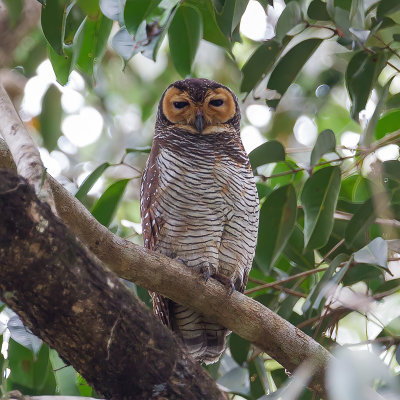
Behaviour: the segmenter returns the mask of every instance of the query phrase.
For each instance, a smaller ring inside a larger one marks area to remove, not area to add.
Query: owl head
[[[192,78],[178,81],[170,85],[164,92],[159,104],[157,124],[161,124],[164,126],[171,126],[182,131],[202,135],[209,135],[224,132],[238,133],[240,126],[240,111],[237,99],[230,89],[217,82],[205,79]]]

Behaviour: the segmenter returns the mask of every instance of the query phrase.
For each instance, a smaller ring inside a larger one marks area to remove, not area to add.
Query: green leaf
[[[260,182],[257,182],[256,185],[259,198],[260,199],[262,199],[267,196],[272,192],[272,190],[269,186],[264,183]]]
[[[7,6],[9,23],[9,27],[11,28],[15,27],[16,23],[19,21],[23,7],[24,3],[23,0],[4,0],[5,5]]]
[[[229,38],[231,38],[233,32],[238,25],[243,14],[246,9],[249,0],[232,0],[228,1],[225,1],[221,12],[217,12],[217,20],[220,27],[223,33]]]
[[[99,0],[77,0],[77,3],[82,10],[91,18],[89,19],[97,19],[99,15],[100,8],[99,7]]]
[[[43,140],[44,146],[50,151],[54,150],[57,146],[58,139],[61,135],[61,122],[62,118],[61,99],[61,93],[55,85],[50,85],[43,98],[42,103],[42,110],[39,116],[40,130]]]
[[[124,19],[126,28],[128,32],[134,35],[139,27],[139,25],[149,17],[153,10],[157,7],[161,0],[127,0],[125,5],[124,14]]]
[[[202,34],[202,19],[198,10],[191,6],[186,5],[183,3],[177,10],[170,26],[168,33],[171,57],[175,67],[179,74],[183,77],[190,75],[192,66]]]
[[[320,0],[313,0],[310,4],[307,11],[307,14],[309,18],[322,21],[330,21],[331,19],[327,11],[326,7],[326,3],[325,3]]]
[[[60,358],[55,350],[50,350],[49,358],[53,369],[55,372],[55,377],[59,391],[58,395],[65,396],[80,396],[80,392],[77,386],[77,374],[72,366],[66,366],[64,361]]]
[[[313,166],[317,164],[324,154],[334,152],[336,151],[336,139],[334,134],[332,130],[327,129],[318,134],[317,140],[311,153],[310,165]]]
[[[250,347],[250,343],[234,333],[232,333],[229,337],[229,346],[231,354],[233,358],[239,365],[243,365],[246,362]]]
[[[19,344],[10,338],[8,351],[9,367],[12,372],[9,378],[15,388],[17,386],[25,388],[24,393],[38,395],[51,393],[55,393],[56,384],[49,360],[49,348],[44,344],[35,358],[32,352]]]
[[[380,19],[385,15],[389,15],[395,12],[400,9],[400,4],[398,0],[381,0],[378,5],[377,12],[377,18]]]
[[[78,31],[74,40],[74,59],[77,66],[82,72],[90,76],[93,75],[95,65],[100,62],[105,52],[109,35],[112,27],[113,21],[107,18],[102,14],[100,13],[98,18],[94,20],[87,17],[82,24]]]
[[[321,39],[308,39],[293,47],[289,52],[282,57],[273,71],[268,82],[267,88],[270,90],[276,91],[278,95],[283,96],[288,88],[293,82],[303,67],[318,47],[322,41]],[[279,99],[274,99],[272,100],[266,100],[267,104],[272,107],[276,107],[279,103]]]
[[[260,398],[267,393],[267,389],[269,389],[267,376],[266,369],[264,365],[264,360],[257,356],[254,360],[252,360],[248,366],[250,378],[250,390],[252,398],[256,399]]]
[[[359,112],[365,108],[367,101],[379,75],[385,65],[386,57],[383,52],[376,54],[369,54],[363,51],[360,51],[353,56],[348,65],[345,76],[346,84],[352,102],[351,115],[354,120],[358,121]]]
[[[283,146],[279,141],[271,140],[259,146],[250,152],[249,157],[252,169],[254,170],[258,167],[265,164],[278,162],[285,160],[285,151]]]
[[[260,215],[259,231],[255,258],[257,263],[266,274],[270,269],[277,259],[281,252],[284,248],[291,235],[295,225],[297,209],[297,200],[294,188],[291,184],[279,188],[269,195],[261,208]]]
[[[286,6],[279,18],[276,25],[276,40],[281,42],[288,32],[302,21],[302,14],[300,6],[297,2],[293,1]]]
[[[126,154],[131,153],[150,153],[151,149],[151,146],[142,146],[144,147],[126,148],[125,151]]]
[[[346,272],[346,275],[344,276],[342,281],[344,286],[349,286],[362,281],[366,282],[370,282],[376,279],[378,284],[384,281],[384,269],[375,265],[367,264],[356,264]]]
[[[64,36],[63,27],[64,16],[69,0],[52,0],[46,2],[46,5],[42,7],[41,20],[41,24],[44,35],[50,46],[54,49],[57,54],[62,55],[63,53],[63,40]]]
[[[260,45],[255,51],[249,58],[244,65],[242,69],[242,73],[243,77],[241,82],[241,86],[240,88],[241,92],[250,92],[254,88],[257,83],[262,78],[263,74],[267,73],[277,58],[280,52],[280,46],[276,41],[272,40],[268,40]]]
[[[287,244],[286,245],[283,252],[287,258],[297,264],[297,265],[306,269],[310,269],[314,268],[315,264],[314,252],[308,249],[304,250],[304,234],[301,228],[296,224]]]
[[[354,259],[356,263],[374,264],[378,265],[382,267],[387,268],[388,246],[386,241],[380,237],[373,240],[367,245],[355,253],[354,254]]]
[[[197,8],[200,12],[202,16],[203,28],[203,39],[222,47],[229,51],[230,51],[232,46],[231,43],[221,30],[217,22],[214,8],[211,0],[185,0],[185,3],[193,6]]]
[[[115,215],[127,185],[130,180],[128,179],[124,179],[111,184],[106,190],[94,205],[91,211],[92,215],[101,223],[105,226],[108,227],[112,221]]]
[[[384,176],[400,182],[400,161],[396,160],[389,160],[382,163],[382,167]]]
[[[371,198],[363,203],[359,210],[354,214],[349,223],[345,232],[345,236],[346,242],[349,246],[353,246],[357,240],[359,234],[365,234],[370,225],[374,222],[375,218],[374,200],[375,199]]]
[[[96,168],[83,182],[76,193],[75,196],[79,201],[83,202],[84,198],[103,173],[110,165],[110,163],[106,162]]]
[[[63,86],[67,84],[73,65],[72,64],[72,48],[64,48],[65,55],[61,55],[57,54],[51,46],[47,46],[48,53],[48,57],[51,63],[56,76],[57,81]]]
[[[386,134],[394,132],[399,129],[400,125],[399,123],[400,119],[400,110],[393,110],[383,115],[378,121],[376,125],[375,132],[375,139],[378,140],[383,138]]]
[[[324,246],[327,242],[332,231],[334,219],[334,213],[339,193],[341,180],[340,175],[340,167],[329,167],[318,170],[314,175],[307,180],[301,194],[301,202],[303,206],[305,217],[304,225],[305,243],[306,248],[313,249],[317,249]]]
[[[328,268],[323,274],[317,285],[314,286],[307,297],[302,307],[303,314],[312,309],[318,310],[320,307],[323,299],[327,293],[327,284],[330,280],[338,267],[342,263],[347,260],[348,256],[344,254],[339,254],[333,259]]]

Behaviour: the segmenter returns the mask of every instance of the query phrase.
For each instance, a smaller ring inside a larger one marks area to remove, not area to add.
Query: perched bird
[[[213,277],[227,283],[240,292],[244,291],[254,255],[257,238],[259,211],[259,200],[249,160],[240,138],[240,110],[236,97],[230,89],[216,82],[205,79],[185,79],[171,84],[162,95],[159,105],[152,148],[143,174],[141,188],[141,210],[144,244],[148,248],[183,262],[182,268],[193,268],[201,273],[198,279]],[[199,361],[209,364],[217,361],[224,350],[228,330],[185,306],[153,293],[152,298],[155,315],[182,339],[191,355]]]

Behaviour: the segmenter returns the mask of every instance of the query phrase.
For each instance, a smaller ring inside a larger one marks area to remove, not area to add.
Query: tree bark
[[[48,205],[39,201],[30,185],[22,178],[7,170],[0,170],[0,277],[0,298],[16,312],[30,329],[69,362],[105,397],[115,399],[225,399],[225,395],[220,392],[215,383],[200,366],[189,357],[173,334],[152,317],[150,313],[119,279],[110,271],[99,264],[57,217],[53,215]]]
[[[291,373],[306,360],[311,360],[315,373],[310,382],[310,388],[321,397],[325,396],[324,374],[327,363],[332,356],[327,350],[303,332],[258,302],[238,292],[229,296],[225,287],[211,277],[206,283],[188,268],[184,268],[180,263],[125,240],[115,235],[97,221],[83,205],[54,179],[49,177],[50,182],[57,208],[58,214],[69,227],[89,248],[94,254],[119,276],[140,285],[145,288],[159,293],[181,304],[185,304],[209,317],[251,342],[275,359]]]

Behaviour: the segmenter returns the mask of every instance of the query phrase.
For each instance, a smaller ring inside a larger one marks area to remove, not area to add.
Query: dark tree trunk
[[[118,278],[89,253],[63,223],[52,214],[49,207],[38,200],[33,190],[24,179],[7,170],[0,170],[0,298],[18,314],[29,328],[76,368],[96,390],[107,398],[118,399],[226,399],[225,395],[218,390],[214,381],[188,356],[172,333],[153,318],[151,314]]]

